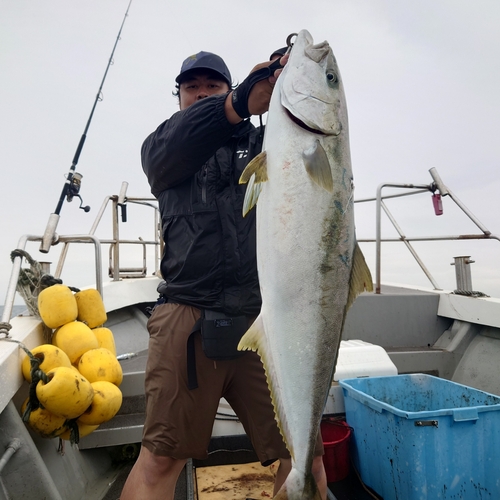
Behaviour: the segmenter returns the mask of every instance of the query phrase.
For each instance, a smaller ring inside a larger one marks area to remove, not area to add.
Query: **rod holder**
[[[50,274],[50,267],[52,263],[53,262],[45,261],[39,261],[41,268],[43,274]]]
[[[470,265],[476,261],[470,260],[470,256],[459,256],[454,258],[454,262],[450,264],[455,266],[455,270],[457,286],[457,290],[462,291],[473,292],[472,284],[471,271]]]
[[[128,182],[124,181],[123,180],[121,187],[120,192],[118,196],[117,204],[120,205],[121,205],[125,204],[126,200],[126,195],[128,187]]]
[[[127,222],[127,215],[126,194],[128,186],[128,182],[124,181],[123,180],[119,196],[118,194],[117,206],[119,206],[121,210],[121,215],[122,221],[123,223]]]
[[[436,169],[437,168],[432,168],[428,171],[432,177],[437,188],[442,196],[445,196],[449,194],[449,192],[446,186],[439,175]]]
[[[51,213],[49,218],[42,240],[39,250],[42,253],[48,253],[52,244],[57,241],[56,232],[57,226],[59,221],[60,215],[55,213]]]

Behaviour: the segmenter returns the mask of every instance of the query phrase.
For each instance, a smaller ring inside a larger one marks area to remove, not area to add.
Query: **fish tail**
[[[292,468],[285,482],[274,497],[274,500],[322,500],[318,487],[312,473],[305,475],[296,469]]]

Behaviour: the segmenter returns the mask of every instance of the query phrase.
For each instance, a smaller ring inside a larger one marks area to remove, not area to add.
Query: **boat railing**
[[[8,330],[7,326],[12,315],[12,311],[18,282],[21,271],[21,267],[23,259],[23,255],[17,255],[13,258],[13,262],[9,284],[7,290],[2,317],[0,324],[0,335],[4,334],[8,334]],[[102,293],[102,275],[100,263],[101,263],[101,243],[98,238],[92,235],[82,235],[59,236],[58,241],[66,245],[70,242],[90,243],[94,244],[94,251],[96,266],[96,288]],[[20,238],[17,250],[25,250],[28,242],[42,242],[43,236],[33,235],[25,235]],[[43,268],[45,263],[40,262]],[[54,277],[58,278],[59,276],[55,274]]]
[[[479,240],[491,239],[500,241],[500,237],[490,232],[442,181],[435,168],[429,170],[434,181],[429,184],[408,184],[384,183],[378,186],[376,197],[355,200],[355,203],[376,202],[376,238],[358,239],[359,242],[376,243],[376,273],[375,292],[381,294],[381,270],[382,242],[403,242],[436,291],[441,289],[411,243],[418,241]],[[126,193],[128,184],[124,181],[119,195],[109,196],[105,199],[88,234],[68,235],[55,235],[51,246],[62,244],[61,250],[54,275],[55,279],[61,277],[70,246],[81,243],[94,245],[95,277],[96,288],[103,294],[102,259],[101,245],[109,245],[109,259],[108,272],[113,281],[130,278],[146,276],[147,248],[152,246],[154,250],[154,274],[159,274],[160,257],[163,250],[163,244],[161,236],[160,217],[156,198],[134,197],[127,197]],[[444,235],[436,236],[406,236],[384,201],[391,198],[405,197],[431,191],[432,195],[449,196],[480,230],[478,234]],[[153,208],[154,236],[152,240],[136,239],[124,239],[120,237],[120,222],[127,222],[127,206],[136,204]],[[23,257],[18,254],[14,259],[0,326],[0,335],[9,331],[5,329],[10,320]],[[142,262],[140,266],[132,267],[121,267],[121,251],[125,245],[140,245],[142,249]],[[98,239],[95,234],[110,203],[112,215],[112,239]],[[386,215],[398,234],[399,238],[382,238],[381,230],[382,210]],[[25,250],[27,242],[42,241],[44,236],[26,235],[19,240],[18,249]],[[393,188],[406,189],[401,193],[383,195],[384,188]]]
[[[99,239],[101,245],[109,245],[109,258],[108,273],[114,282],[126,278],[145,277],[147,273],[147,247],[152,245],[154,253],[154,275],[159,273],[160,256],[163,248],[161,237],[159,212],[156,199],[140,197],[126,197],[126,191],[129,183],[123,182],[120,194],[106,197],[88,234],[94,235],[102,220],[104,214],[110,203],[112,204],[112,239]],[[128,204],[142,205],[153,209],[154,223],[154,238],[150,240],[145,240],[140,237],[136,239],[126,239],[120,238],[120,218],[122,223],[127,222],[127,210]],[[142,245],[142,265],[138,267],[120,267],[120,248],[126,245]],[[69,244],[72,241],[67,241],[62,251],[54,276],[60,277],[65,262]],[[98,268],[102,268],[101,261]]]
[[[358,239],[359,242],[366,242],[375,243],[376,247],[376,270],[375,293],[381,294],[381,274],[382,242],[403,242],[426,276],[435,290],[442,290],[410,242],[423,241],[471,240],[483,240],[488,239],[500,241],[500,237],[490,232],[443,182],[435,168],[431,168],[429,172],[434,181],[429,184],[409,184],[383,183],[378,186],[376,197],[355,200],[355,203],[376,202],[376,237],[371,239]],[[439,215],[439,197],[449,196],[454,202],[470,219],[481,230],[479,234],[444,235],[411,237],[406,236],[387,206],[383,201],[387,199],[403,197],[430,192],[434,194],[436,215]],[[382,209],[398,234],[400,238],[382,238]],[[382,195],[384,188],[397,188],[407,190],[401,193]]]
[[[147,271],[147,247],[153,247],[154,257],[154,274],[159,274],[160,257],[163,247],[161,237],[160,218],[156,199],[147,197],[127,197],[126,192],[128,184],[124,181],[119,195],[115,195],[106,197],[88,234],[64,235],[55,235],[50,247],[62,244],[55,270],[52,274],[55,278],[60,278],[67,258],[70,247],[76,244],[94,244],[95,286],[103,295],[103,274],[102,245],[110,245],[108,270],[109,276],[114,281],[130,278],[146,277]],[[18,281],[21,274],[21,268],[23,260],[23,253],[26,249],[28,242],[42,242],[45,236],[33,235],[25,235],[20,238],[17,250],[19,250],[13,258],[11,274],[4,304],[4,308],[0,325],[0,335],[8,335],[9,323],[12,313]],[[129,205],[139,205],[153,208],[154,235],[151,240],[145,240],[140,237],[136,239],[125,239],[120,237],[120,222],[127,222],[127,209]],[[126,245],[142,246],[142,261],[140,266],[134,267],[121,267],[120,250]],[[110,203],[112,216],[112,239],[100,239],[95,234]],[[41,266],[48,272],[48,264],[40,262]]]

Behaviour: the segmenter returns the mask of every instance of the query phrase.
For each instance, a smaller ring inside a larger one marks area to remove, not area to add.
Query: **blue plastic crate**
[[[424,374],[349,379],[339,381],[344,393],[347,423],[353,428],[352,451],[353,459],[363,481],[386,500],[483,499],[500,500],[500,397],[456,383]]]

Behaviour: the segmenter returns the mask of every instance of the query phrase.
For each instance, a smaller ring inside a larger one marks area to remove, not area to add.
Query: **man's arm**
[[[196,173],[211,156],[232,136],[235,126],[227,120],[225,110],[226,94],[212,96],[197,102],[186,109],[175,113],[171,118],[160,125],[144,142],[141,150],[142,166],[147,176],[153,194],[157,194],[184,181]]]
[[[201,100],[185,109],[174,114],[171,118],[160,125],[144,142],[141,150],[142,166],[148,178],[152,193],[155,195],[184,181],[196,173],[203,165],[233,134],[235,125],[242,121],[243,117],[238,115],[233,106],[233,91],[228,94],[215,95]],[[250,115],[262,114],[267,111],[274,85],[282,69],[276,69],[270,76],[256,82],[251,87],[246,98]],[[269,66],[274,62],[271,61],[257,65],[251,72],[249,78],[257,71]],[[283,56],[280,61],[282,67],[287,62],[288,56]]]

